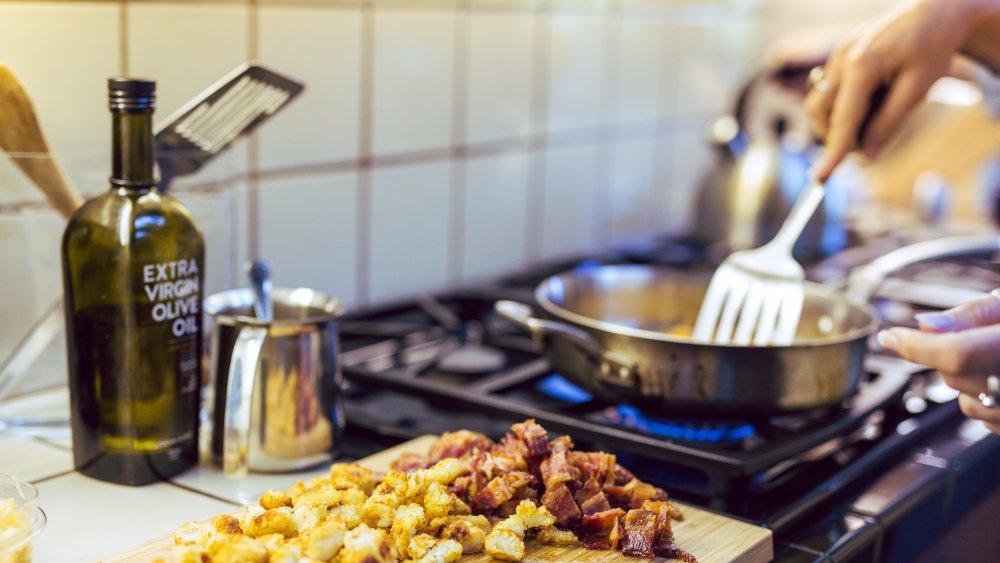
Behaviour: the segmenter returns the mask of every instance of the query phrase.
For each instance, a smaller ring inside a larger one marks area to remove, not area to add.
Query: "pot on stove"
[[[845,293],[823,285],[807,282],[802,318],[794,343],[788,346],[728,346],[697,342],[683,332],[693,325],[709,281],[709,277],[646,265],[610,265],[575,270],[547,278],[536,288],[535,298],[545,315],[534,316],[529,306],[508,300],[496,303],[497,312],[529,333],[542,346],[554,370],[601,398],[680,411],[742,415],[764,415],[833,408],[856,391],[862,373],[868,338],[879,328],[878,318],[867,301],[887,274],[920,261],[1000,250],[1000,238],[994,235],[945,238],[917,243],[889,253],[852,273]]]

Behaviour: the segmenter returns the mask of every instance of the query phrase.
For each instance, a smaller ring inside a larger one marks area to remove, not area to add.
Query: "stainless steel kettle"
[[[717,162],[702,180],[696,205],[694,236],[706,244],[720,244],[728,251],[757,247],[773,238],[800,192],[807,185],[809,168],[819,149],[811,133],[809,121],[802,104],[804,90],[797,80],[798,69],[758,72],[740,91],[733,114],[716,118],[709,126],[709,139],[718,151]],[[826,198],[806,227],[795,248],[796,258],[806,261],[821,258],[843,249],[847,245],[846,206],[842,183],[835,176],[828,182]]]

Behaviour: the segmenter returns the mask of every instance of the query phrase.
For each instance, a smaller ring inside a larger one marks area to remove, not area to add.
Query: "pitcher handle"
[[[268,331],[267,327],[251,326],[244,326],[238,335],[231,360],[226,389],[223,441],[223,471],[226,476],[238,478],[247,476],[249,469],[250,427],[252,397],[262,348]]]

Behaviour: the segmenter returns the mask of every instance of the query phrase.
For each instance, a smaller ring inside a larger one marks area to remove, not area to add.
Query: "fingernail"
[[[937,332],[947,332],[954,330],[954,320],[950,315],[938,313],[919,313],[914,315],[915,320],[924,328]]]
[[[880,346],[886,349],[896,351],[898,347],[898,342],[896,337],[887,330],[882,330],[876,334],[876,339]]]
[[[990,292],[991,294],[992,295],[997,298],[1000,299],[1000,288],[996,289],[995,289]]]

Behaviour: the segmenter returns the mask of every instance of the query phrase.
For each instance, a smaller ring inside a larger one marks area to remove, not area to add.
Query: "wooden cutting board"
[[[674,503],[682,510],[684,521],[674,521],[673,528],[678,546],[694,555],[702,563],[740,562],[747,563],[770,561],[773,557],[772,534],[770,530],[682,503]],[[545,546],[528,541],[523,562],[530,563],[569,562],[590,563],[615,563],[649,561],[644,559],[627,557],[616,551],[598,551],[576,548]],[[161,557],[169,563],[173,542],[171,529],[165,535],[103,560],[106,563],[147,563]],[[359,463],[379,472],[386,472],[391,462],[405,452],[425,454],[437,437],[428,435],[417,438],[363,459]],[[484,553],[462,557],[462,563],[495,563],[497,560]]]

